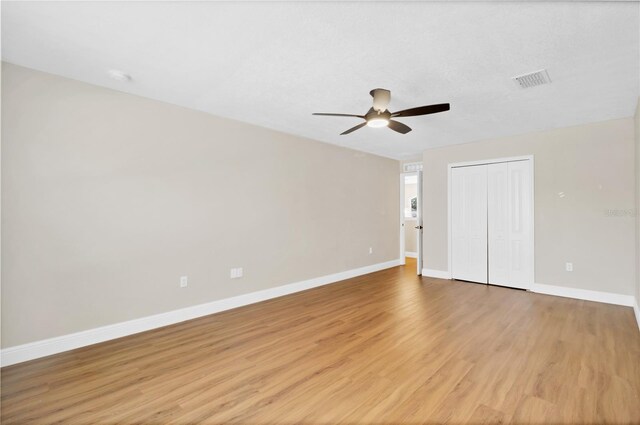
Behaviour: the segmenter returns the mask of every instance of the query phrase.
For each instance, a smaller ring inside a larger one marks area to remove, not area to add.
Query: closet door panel
[[[451,173],[451,221],[452,255],[452,278],[457,279],[468,274],[469,266],[469,240],[465,220],[465,214],[464,209],[467,204],[465,201],[465,174],[464,169],[458,168],[452,168]]]
[[[533,282],[533,227],[532,204],[533,195],[531,190],[532,186],[531,182],[532,176],[531,161],[518,161],[508,163],[509,204],[508,202],[510,255],[509,286],[526,289],[530,288]]]
[[[488,164],[488,263],[489,283],[508,286],[509,282],[510,257],[509,253],[511,249],[509,237],[509,220],[508,163]]]
[[[457,279],[483,283],[487,283],[487,165],[452,168],[452,215],[452,278]]]

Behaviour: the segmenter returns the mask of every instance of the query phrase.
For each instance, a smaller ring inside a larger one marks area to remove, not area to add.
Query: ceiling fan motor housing
[[[390,101],[390,91],[386,89],[379,88],[371,90],[370,94],[373,98],[373,108],[375,111],[382,112],[388,109]]]

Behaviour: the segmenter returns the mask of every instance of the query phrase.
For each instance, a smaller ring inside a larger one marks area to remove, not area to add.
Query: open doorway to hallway
[[[404,193],[403,198],[404,251],[405,258],[417,258],[417,240],[415,227],[417,226],[417,173],[408,173],[403,176]]]
[[[400,258],[404,265],[407,263],[407,258],[415,259],[414,263],[416,267],[416,271],[418,275],[422,275],[422,201],[421,197],[422,187],[421,182],[423,173],[419,170],[414,171],[401,173],[400,186]]]

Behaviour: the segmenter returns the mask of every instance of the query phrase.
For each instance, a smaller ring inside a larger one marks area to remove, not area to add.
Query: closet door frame
[[[453,251],[452,242],[452,169],[460,167],[483,165],[508,162],[523,161],[529,161],[531,174],[530,177],[530,188],[531,198],[530,213],[531,221],[530,226],[531,238],[530,243],[531,287],[535,282],[535,217],[534,213],[535,205],[535,178],[534,155],[519,156],[491,159],[453,163],[449,163],[447,167],[447,194],[448,198],[447,203],[448,245],[448,269],[449,279],[453,279],[452,258]]]

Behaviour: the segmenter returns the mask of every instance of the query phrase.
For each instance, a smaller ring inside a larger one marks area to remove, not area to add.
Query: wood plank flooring
[[[640,424],[640,334],[631,308],[554,297],[497,287],[417,277],[414,263],[312,290],[2,369],[2,424],[195,424],[445,424]]]

